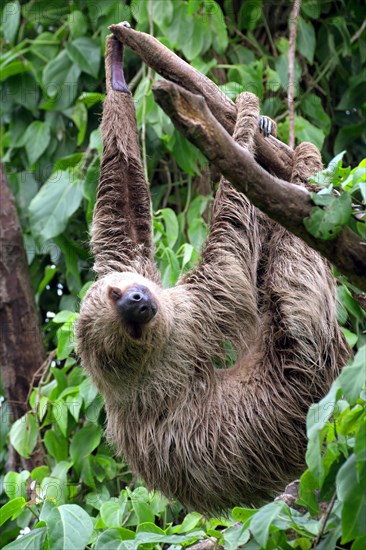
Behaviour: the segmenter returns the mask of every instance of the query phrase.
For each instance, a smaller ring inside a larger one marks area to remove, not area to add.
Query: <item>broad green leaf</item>
[[[71,71],[72,64],[65,50],[62,50],[56,58],[52,59],[45,67],[43,71],[43,81],[48,97],[54,97],[60,93],[63,85],[66,82],[70,84],[76,84],[76,82],[69,82],[69,78]]]
[[[342,231],[343,227],[349,220],[352,210],[352,205],[351,196],[346,191],[339,197],[333,197],[327,206],[323,208],[314,207],[311,212],[309,218],[304,220],[304,224],[307,230],[314,236],[319,239],[328,240],[332,239]]]
[[[362,390],[365,386],[366,382],[366,346],[363,346],[357,353],[351,365],[349,365],[343,369],[340,375],[339,380],[344,396],[349,402],[351,404],[355,403],[359,397]]]
[[[79,38],[87,34],[88,26],[88,21],[86,16],[82,12],[78,10],[73,10],[69,15],[68,19],[71,35],[73,39]]]
[[[52,174],[31,202],[29,207],[30,215],[30,222],[34,236],[46,240],[56,236],[63,232],[67,224],[69,219],[79,206],[82,198],[82,182],[79,180],[75,180],[71,171],[64,171]]]
[[[173,247],[176,242],[178,238],[179,232],[179,228],[176,214],[172,209],[168,208],[163,208],[160,212],[163,218],[165,226],[166,234],[166,239],[167,237],[169,247],[173,248]]]
[[[305,98],[301,100],[300,106],[303,113],[313,121],[316,125],[324,130],[325,134],[329,133],[331,126],[331,119],[325,111],[322,105],[320,97],[314,94],[310,94],[305,96]]]
[[[21,61],[15,61],[11,63],[10,63],[3,67],[1,67],[0,74],[0,81],[7,79],[8,77],[30,71],[31,69],[31,65],[30,63],[26,64],[25,62]]]
[[[61,550],[84,550],[89,541],[93,531],[93,524],[91,519],[87,513],[80,506],[73,504],[65,504],[53,509],[48,518],[47,525],[47,529],[50,548]]]
[[[41,550],[45,548],[46,536],[47,532],[46,527],[41,527],[32,530],[31,532],[12,542],[4,547],[3,546],[3,550]]]
[[[134,541],[136,534],[132,531],[128,529],[122,528],[112,528],[105,531],[99,536],[95,544],[95,550],[137,550],[137,546]]]
[[[68,456],[68,446],[66,438],[62,437],[56,433],[52,428],[45,433],[44,439],[44,443],[46,447],[49,454],[55,458],[58,462],[63,460],[67,460]]]
[[[223,531],[224,546],[225,550],[236,550],[241,547],[245,548],[245,545],[249,540],[251,536],[250,531],[246,527],[239,525],[233,525]]]
[[[25,458],[29,458],[36,445],[38,436],[38,427],[34,415],[30,412],[17,420],[12,426],[9,434],[11,443],[18,453]]]
[[[19,25],[21,16],[21,8],[18,0],[8,3],[3,7],[2,20],[2,28],[4,35],[6,41],[12,44],[15,40]]]
[[[208,229],[205,223],[202,218],[198,218],[192,221],[188,228],[188,236],[191,244],[193,245],[197,252],[200,252],[208,234]]]
[[[4,478],[3,485],[3,490],[10,500],[19,497],[26,498],[26,490],[28,486],[28,481],[30,474],[26,469],[20,473],[12,471],[7,472]]]
[[[74,462],[76,466],[80,469],[84,458],[90,455],[99,444],[101,439],[102,433],[102,428],[94,424],[87,424],[87,425],[78,430],[73,437],[70,446],[70,455]]]
[[[79,66],[81,70],[94,77],[94,78],[98,78],[101,58],[101,50],[99,45],[92,38],[86,37],[76,39],[70,43],[66,43],[66,50],[70,58],[75,64]]]
[[[314,29],[311,23],[306,21],[301,17],[297,17],[297,48],[298,52],[302,54],[308,61],[312,65],[313,63],[316,44],[316,38]]]
[[[125,518],[126,508],[126,504],[122,506],[120,502],[113,501],[109,501],[102,504],[100,511],[101,516],[104,523],[108,528],[115,527],[121,527]]]
[[[90,377],[88,377],[81,383],[80,388],[80,395],[82,398],[84,402],[86,409],[92,403],[98,394],[98,390],[94,384],[93,383]]]
[[[278,501],[267,504],[259,509],[256,513],[252,518],[250,522],[250,530],[253,535],[255,539],[262,547],[266,546],[268,540],[270,527],[275,519],[282,511],[285,506],[284,502]]]
[[[45,123],[40,121],[34,121],[28,128],[24,136],[25,146],[28,158],[31,165],[35,163],[41,156],[47,148],[50,142],[51,137],[49,125]]]
[[[322,461],[322,445],[325,433],[326,426],[329,419],[332,415],[338,398],[340,397],[341,391],[340,385],[337,379],[333,384],[327,395],[318,403],[313,404],[310,408],[307,417],[307,426],[308,446],[306,454],[306,461],[308,466],[315,478],[319,478],[323,475],[324,467]]]
[[[60,360],[66,359],[74,349],[75,345],[74,324],[73,322],[67,322],[60,327],[57,332],[58,343],[57,354],[57,358]]]
[[[323,130],[315,126],[308,121],[302,117],[296,115],[295,120],[295,130],[296,136],[299,141],[307,141],[313,143],[318,149],[322,149],[323,143],[325,138],[325,134]]]
[[[197,527],[197,526],[202,520],[202,515],[196,512],[192,512],[186,515],[182,523],[174,527],[173,528],[172,530],[175,534],[186,533],[192,530]]]
[[[4,524],[8,519],[12,518],[14,519],[19,512],[23,509],[26,502],[23,497],[18,497],[8,502],[0,508],[0,526]]]
[[[337,494],[341,502],[343,502],[342,515],[342,543],[348,542],[357,537],[365,535],[366,499],[366,472],[364,467],[358,476],[356,456],[352,454],[338,471],[336,483],[337,489]]]
[[[78,101],[83,103],[89,108],[93,106],[97,103],[103,103],[105,96],[104,94],[93,92],[84,92],[79,96]]]

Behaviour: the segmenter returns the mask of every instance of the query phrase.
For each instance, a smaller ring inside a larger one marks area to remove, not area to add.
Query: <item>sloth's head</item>
[[[93,284],[84,297],[76,330],[78,345],[78,352],[86,369],[91,373],[98,386],[103,386],[103,381],[115,381],[120,377],[139,377],[154,364],[154,355],[161,356],[169,336],[173,316],[169,298],[162,288],[140,274],[129,272],[113,272],[106,275]]]

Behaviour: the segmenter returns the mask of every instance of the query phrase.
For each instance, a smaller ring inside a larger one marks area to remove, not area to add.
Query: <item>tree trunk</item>
[[[0,292],[0,354],[1,376],[5,394],[13,422],[28,412],[28,392],[36,372],[44,362],[45,354],[33,292],[29,274],[26,253],[24,247],[22,233],[13,197],[8,186],[3,166],[0,165]],[[37,447],[30,460],[20,459],[24,468],[31,469],[43,463],[41,449]],[[17,454],[12,451],[9,455],[8,468],[15,469],[18,461]]]

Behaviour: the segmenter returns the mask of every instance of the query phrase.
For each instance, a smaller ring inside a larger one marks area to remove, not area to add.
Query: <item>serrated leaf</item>
[[[70,43],[66,43],[66,49],[70,59],[86,73],[98,79],[101,57],[101,50],[99,45],[93,39],[86,37],[76,39]]]
[[[80,506],[73,504],[65,504],[53,509],[48,517],[47,528],[49,543],[50,548],[56,548],[59,550],[84,550],[89,541],[93,531],[93,524],[91,519],[87,513]]]
[[[31,202],[29,207],[31,228],[34,236],[46,240],[56,236],[64,231],[69,219],[79,206],[82,198],[83,191],[82,181],[74,179],[72,172],[68,171],[53,173]]]

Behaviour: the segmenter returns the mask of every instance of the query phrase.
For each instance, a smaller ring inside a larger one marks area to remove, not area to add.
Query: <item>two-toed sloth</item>
[[[107,91],[101,128],[104,146],[100,180],[92,230],[92,246],[98,278],[84,298],[77,327],[78,351],[83,364],[104,397],[108,420],[107,435],[135,473],[142,477],[149,488],[160,489],[166,496],[178,498],[186,507],[209,514],[218,513],[238,504],[257,505],[279,491],[303,469],[306,444],[305,419],[309,405],[323,396],[347,359],[348,351],[336,320],[335,284],[327,262],[300,240],[262,214],[223,178],[215,199],[209,235],[198,267],[182,277],[174,288],[163,289],[154,259],[149,189],[143,174],[133,100],[124,80],[121,61],[122,47],[116,39],[108,37],[106,56]],[[244,92],[237,100],[238,114],[234,137],[239,144],[253,152],[253,136],[258,124],[259,111],[257,97]],[[313,145],[304,143],[296,148],[292,182],[302,181],[321,168],[321,157]],[[232,368],[216,368],[218,358],[225,362],[225,344],[229,341],[236,351],[238,359]]]

